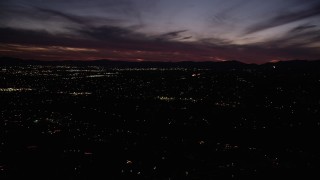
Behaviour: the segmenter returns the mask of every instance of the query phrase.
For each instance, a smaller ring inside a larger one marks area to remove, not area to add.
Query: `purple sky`
[[[277,60],[306,59],[320,59],[320,0],[270,0],[266,1],[262,0],[89,0],[1,0],[0,5],[0,56],[8,56],[48,60],[58,60],[75,59],[82,60],[105,59],[141,61],[151,60],[174,61],[212,61],[235,60],[251,63],[262,63]]]

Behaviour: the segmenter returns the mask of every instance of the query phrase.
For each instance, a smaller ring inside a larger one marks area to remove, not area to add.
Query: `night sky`
[[[311,60],[320,59],[320,0],[190,0],[40,0],[0,0],[0,56],[9,56],[21,58],[49,60],[83,60],[104,59],[138,61],[146,61],[150,60],[163,61],[211,61],[238,60],[249,63],[262,63],[271,61],[301,59],[307,59]]]

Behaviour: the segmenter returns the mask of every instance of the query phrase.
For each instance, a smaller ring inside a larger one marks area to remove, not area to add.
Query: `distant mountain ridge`
[[[113,68],[201,68],[221,70],[244,69],[273,69],[277,68],[282,69],[307,69],[320,70],[320,60],[311,61],[305,60],[293,60],[289,61],[269,62],[261,65],[255,64],[248,64],[240,62],[235,60],[218,62],[206,61],[199,62],[189,61],[172,62],[150,61],[135,62],[129,61],[120,61],[104,59],[99,60],[83,61],[72,60],[54,61],[47,61],[22,59],[9,57],[0,57],[0,65],[63,65],[67,65],[86,66],[90,65],[95,66],[103,66]]]

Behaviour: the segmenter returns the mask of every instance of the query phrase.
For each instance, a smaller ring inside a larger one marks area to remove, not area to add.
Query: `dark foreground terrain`
[[[151,179],[160,180],[189,179],[254,178],[258,179],[276,177],[298,177],[305,178],[312,175],[318,175],[320,164],[320,70],[318,65],[295,62],[291,63],[281,63],[225,69],[178,67],[153,68],[149,67],[118,68],[99,65],[26,65],[0,65],[0,179]]]

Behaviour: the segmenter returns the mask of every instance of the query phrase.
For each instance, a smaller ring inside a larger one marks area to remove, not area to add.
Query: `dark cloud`
[[[198,49],[188,44],[177,42],[162,41],[158,41],[159,37],[149,37],[141,33],[133,32],[135,31],[125,28],[116,27],[108,26],[104,26],[102,27],[92,28],[85,30],[73,30],[78,34],[82,34],[82,36],[72,36],[64,34],[53,34],[46,31],[26,30],[21,29],[5,28],[0,28],[0,43],[15,44],[33,45],[50,46],[59,46],[78,47],[102,49],[136,50],[157,51],[174,51],[179,50],[188,51]]]
[[[254,25],[246,29],[245,34],[249,34],[265,30],[271,28],[283,25],[297,21],[316,16],[320,15],[320,5],[319,3],[306,9],[300,10],[301,11],[284,12],[270,19]]]
[[[59,16],[66,19],[67,20],[80,24],[86,24],[88,22],[88,18],[81,17],[65,13],[63,13],[60,11],[53,10],[49,9],[41,8],[36,7],[35,10],[39,10],[37,11],[43,12],[49,15],[50,16]]]
[[[157,40],[163,41],[172,40],[182,39],[186,38],[190,38],[190,36],[186,36],[188,37],[181,35],[181,34],[185,32],[187,32],[187,30],[181,30],[177,31],[174,31],[163,34],[157,37]]]
[[[285,44],[285,43],[288,44],[290,46],[295,45],[293,46],[300,47],[306,47],[314,43],[320,42],[320,30],[312,30],[314,31],[310,31],[297,34],[289,35],[284,38],[281,39],[282,42],[280,43]]]
[[[213,37],[209,38],[204,38],[198,41],[201,42],[203,44],[204,44],[215,47],[218,46],[228,46],[232,45],[232,41],[228,40],[228,39]]]
[[[301,25],[296,27],[289,30],[288,31],[288,32],[281,36],[276,38],[274,38],[268,41],[262,42],[254,45],[256,45],[268,47],[281,48],[293,48],[298,49],[299,47],[304,48],[305,48],[312,44],[320,42],[320,29],[316,28],[318,26],[312,25]]]
[[[214,27],[218,24],[225,24],[226,22],[230,22],[234,21],[235,17],[232,16],[230,12],[236,11],[237,10],[245,5],[249,3],[249,1],[247,0],[237,0],[228,6],[221,8],[220,7],[217,11],[213,11],[210,15],[208,19],[209,23],[209,25]],[[227,2],[226,4],[228,4]]]
[[[79,16],[63,12],[55,10],[42,8],[36,7],[35,10],[45,13],[48,16],[58,16],[63,18],[66,20],[82,25],[87,25],[85,26],[99,24],[109,25],[112,24],[116,24],[120,22],[123,22],[123,20],[110,18],[103,17],[87,16]]]
[[[185,40],[190,39],[194,36],[185,36],[187,37],[183,37],[180,39]]]
[[[305,24],[303,25],[298,26],[294,28],[290,31],[290,32],[294,33],[299,32],[306,30],[312,29],[318,26],[316,25]]]
[[[116,47],[120,43],[125,43],[129,42],[122,37],[120,37],[130,31],[124,29],[116,28],[111,28],[97,29],[90,31],[85,32],[83,31],[79,32],[89,35],[93,38],[85,38],[69,36],[64,34],[54,34],[44,31],[28,30],[8,28],[0,28],[0,43],[17,44],[33,45],[54,46],[60,46],[81,47],[102,48],[106,48],[112,44]]]
[[[15,43],[24,44],[45,45],[58,45],[62,43],[63,41],[63,44],[66,43],[70,45],[75,45],[76,43],[74,44],[71,38],[68,38],[61,35],[54,35],[44,31],[27,30],[8,28],[0,28],[0,43]]]
[[[176,41],[174,40],[180,40],[185,38],[187,39],[192,37],[187,37],[180,34],[187,31],[185,30],[175,31],[164,34],[156,35],[151,36],[146,34],[136,32],[134,27],[125,27],[105,26],[100,27],[93,27],[89,29],[83,30],[83,29],[76,31],[86,37],[88,37],[105,45],[113,47],[129,49],[153,51],[174,51],[179,50],[188,51],[193,50],[198,48],[194,46],[194,44],[187,43]]]
[[[88,27],[92,26],[113,25],[118,25],[125,22],[125,20],[105,17],[91,16],[85,15],[87,16],[82,16],[69,13],[55,10],[51,9],[36,7],[27,7],[29,8],[21,7],[11,7],[0,11],[0,15],[3,17],[0,20],[3,24],[6,24],[6,21],[13,22],[17,21],[19,19],[26,19],[30,22],[30,26],[32,26],[36,23],[56,22],[58,23],[65,22],[65,25],[68,25],[70,27],[83,26]],[[62,25],[59,24],[58,27]],[[64,26],[60,28],[65,28]]]
[[[109,41],[132,41],[133,39],[136,40],[144,40],[148,39],[146,36],[140,33],[136,33],[133,31],[132,30],[120,27],[110,26],[104,26],[95,28],[88,29],[84,29],[77,31],[83,34],[89,35],[89,36],[98,40]]]

